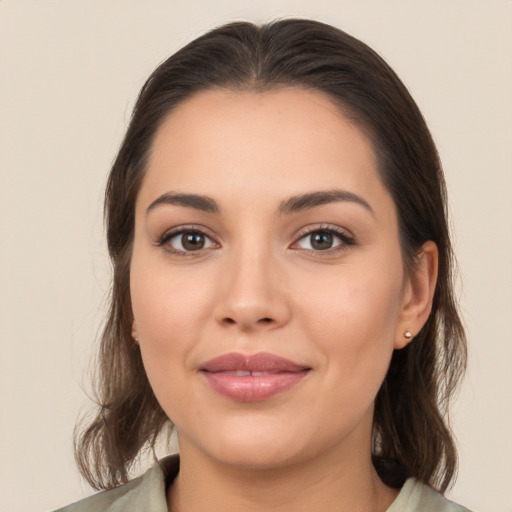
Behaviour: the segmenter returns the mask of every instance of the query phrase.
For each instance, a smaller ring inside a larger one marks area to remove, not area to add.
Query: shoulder
[[[93,511],[100,512],[117,510],[117,506],[112,509],[112,505],[126,502],[126,500],[130,500],[131,496],[138,493],[143,479],[143,477],[139,477],[122,486],[109,490],[103,491],[88,497],[77,502],[57,510],[56,512],[78,512]]]
[[[450,501],[430,487],[420,482],[414,478],[409,478],[405,483],[396,499],[386,512],[470,512],[467,508]]]
[[[166,495],[166,487],[169,482],[174,479],[179,469],[179,458],[172,456],[159,461],[143,475],[119,487],[98,493],[82,500],[57,510],[56,512],[133,512],[143,510],[150,512],[167,512]]]

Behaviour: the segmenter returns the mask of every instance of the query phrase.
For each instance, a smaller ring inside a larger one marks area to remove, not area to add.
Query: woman
[[[443,176],[433,141],[418,108],[391,68],[366,45],[333,27],[307,20],[286,20],[259,27],[243,22],[221,27],[195,40],[158,67],[143,87],[125,138],[111,172],[106,194],[107,237],[114,268],[111,311],[102,338],[98,416],[77,438],[77,458],[83,474],[94,487],[108,490],[62,510],[113,510],[179,511],[226,510],[423,511],[466,510],[441,496],[455,476],[457,452],[443,414],[465,365],[465,338],[452,293],[452,266]],[[181,454],[158,462],[141,478],[128,482],[128,470],[139,453],[173,425],[177,430]]]

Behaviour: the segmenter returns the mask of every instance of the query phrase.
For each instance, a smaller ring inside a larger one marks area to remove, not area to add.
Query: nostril
[[[251,325],[256,326],[264,326],[271,325],[275,323],[274,319],[270,317],[263,317],[251,322],[246,319],[241,318],[240,320],[230,317],[224,317],[221,322],[225,325],[238,325],[245,329]]]

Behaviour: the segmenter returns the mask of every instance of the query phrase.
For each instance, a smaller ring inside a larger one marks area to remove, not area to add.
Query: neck
[[[250,469],[231,466],[209,458],[185,445],[181,447],[180,473],[168,492],[169,509],[173,512],[209,512],[213,509],[225,512],[260,512],[271,510],[277,512],[303,512],[317,509],[326,512],[384,512],[396,497],[397,491],[384,485],[375,473],[368,450],[368,457],[340,457],[336,450],[318,456],[305,462],[285,465],[270,469]]]

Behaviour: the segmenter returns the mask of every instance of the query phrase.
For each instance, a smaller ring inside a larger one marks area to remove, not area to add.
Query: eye
[[[192,229],[183,229],[164,234],[162,238],[158,241],[158,245],[165,247],[172,252],[177,253],[187,253],[199,251],[213,247],[217,246],[216,245],[211,238],[201,231]]]
[[[310,231],[301,237],[294,245],[297,248],[305,250],[319,252],[346,248],[346,247],[354,244],[354,239],[346,233],[330,228],[323,228]]]

